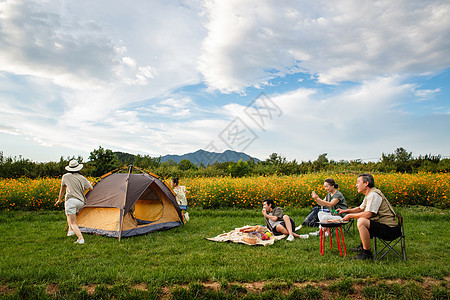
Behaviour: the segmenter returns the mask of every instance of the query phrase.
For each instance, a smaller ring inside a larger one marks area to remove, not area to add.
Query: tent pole
[[[118,239],[120,243],[122,230],[123,224],[123,209],[120,209],[120,213],[119,226],[119,235]]]
[[[130,175],[132,172],[133,166],[131,165],[129,165],[129,169],[128,174],[126,181],[126,186],[124,200],[121,210],[120,222],[119,227],[120,225],[119,232],[119,240],[120,242],[122,230],[123,228],[124,210],[126,203],[128,187],[129,183]]]

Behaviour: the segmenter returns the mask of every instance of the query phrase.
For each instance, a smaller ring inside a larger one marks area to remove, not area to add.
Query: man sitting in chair
[[[359,251],[359,254],[351,259],[373,259],[370,243],[371,237],[378,237],[385,240],[392,240],[401,235],[401,230],[392,207],[389,202],[381,191],[374,187],[374,179],[372,175],[367,173],[359,175],[356,184],[358,192],[365,195],[363,202],[360,206],[350,209],[337,209],[338,213],[348,213],[342,220],[347,221],[351,219],[357,219],[357,225],[361,240],[361,245],[351,250]]]

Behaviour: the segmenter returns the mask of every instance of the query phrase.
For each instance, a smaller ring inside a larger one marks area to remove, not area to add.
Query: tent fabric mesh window
[[[121,238],[144,234],[159,230],[167,230],[182,225],[181,211],[176,201],[173,191],[158,178],[137,168],[142,173],[133,175],[133,167],[130,167],[128,174],[116,172],[104,175],[101,180],[94,185],[94,189],[86,194],[87,200],[85,206],[77,213],[77,223],[83,233],[89,233]]]

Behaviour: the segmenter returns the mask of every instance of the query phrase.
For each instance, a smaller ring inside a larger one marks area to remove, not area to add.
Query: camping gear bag
[[[307,216],[303,222],[302,224],[306,226],[313,227],[318,227],[318,221],[319,223],[318,214],[319,210],[320,212],[321,207],[313,207],[311,211]]]

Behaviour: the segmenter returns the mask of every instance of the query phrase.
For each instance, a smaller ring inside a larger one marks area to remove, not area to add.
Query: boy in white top
[[[263,208],[262,213],[265,219],[266,224],[268,229],[275,235],[288,235],[287,241],[293,241],[295,237],[299,238],[302,237],[294,232],[298,230],[302,227],[301,226],[295,227],[295,223],[293,219],[283,213],[282,207],[275,207],[274,201],[271,199],[265,199],[263,202]]]

